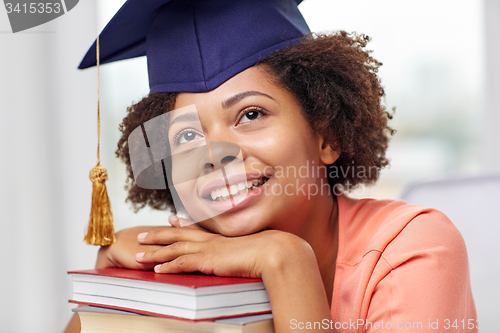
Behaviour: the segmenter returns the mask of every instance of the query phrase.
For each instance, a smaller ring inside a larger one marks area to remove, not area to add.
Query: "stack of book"
[[[273,332],[270,303],[261,279],[229,278],[196,274],[157,274],[151,271],[145,271],[112,268],[105,269],[67,272],[72,275],[74,296],[69,302],[91,306],[75,310],[79,313],[83,332],[109,332],[111,328],[118,332]]]

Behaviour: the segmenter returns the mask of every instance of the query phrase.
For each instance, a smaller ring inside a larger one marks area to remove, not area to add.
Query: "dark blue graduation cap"
[[[297,7],[301,0],[128,0],[107,25],[100,35],[100,64],[147,55],[150,88],[152,92],[203,92],[212,90],[233,76],[251,66],[275,51],[297,43],[301,37],[310,32],[309,28]],[[80,69],[96,66],[96,43],[94,43],[85,56],[80,65]]]

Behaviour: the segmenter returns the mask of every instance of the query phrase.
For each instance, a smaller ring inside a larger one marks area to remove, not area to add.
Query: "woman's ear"
[[[326,165],[332,164],[333,163],[337,160],[340,155],[340,153],[332,147],[332,145],[325,142],[324,138],[320,138],[319,142],[320,154],[320,158],[322,162]]]

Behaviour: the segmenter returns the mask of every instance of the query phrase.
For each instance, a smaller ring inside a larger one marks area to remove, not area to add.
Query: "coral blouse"
[[[444,214],[434,209],[422,208],[399,201],[365,199],[359,200],[351,199],[345,196],[338,196],[339,220],[339,243],[331,311],[334,324],[339,332],[384,332],[393,330],[401,332],[477,332],[477,321],[475,307],[471,291],[467,253],[464,241],[459,231]]]

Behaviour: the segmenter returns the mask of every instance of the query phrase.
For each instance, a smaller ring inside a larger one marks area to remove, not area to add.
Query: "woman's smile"
[[[202,200],[210,209],[220,213],[230,212],[239,209],[241,209],[249,205],[260,197],[266,194],[266,189],[272,182],[272,178],[262,177],[263,178],[250,180],[238,183],[238,185],[233,185],[220,188],[212,191],[209,197],[203,197]],[[220,196],[215,197],[218,193]],[[216,194],[211,194],[215,192]]]
[[[267,182],[271,176],[265,176],[258,174],[242,174],[240,175],[230,175],[223,178],[217,179],[206,184],[202,189],[199,197],[213,201],[225,201],[250,192],[258,188]]]

